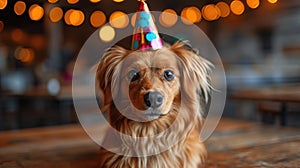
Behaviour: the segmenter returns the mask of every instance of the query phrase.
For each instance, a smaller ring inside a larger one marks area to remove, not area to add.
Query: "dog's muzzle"
[[[147,92],[144,96],[144,102],[147,107],[152,107],[150,108],[156,109],[160,107],[163,103],[163,97],[161,93],[157,92],[154,92],[150,91],[152,92]]]

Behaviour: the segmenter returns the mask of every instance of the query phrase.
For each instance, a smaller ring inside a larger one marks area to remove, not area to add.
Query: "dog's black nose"
[[[147,107],[157,108],[161,106],[163,102],[163,97],[161,93],[157,92],[149,92],[145,94],[144,97],[144,101]]]

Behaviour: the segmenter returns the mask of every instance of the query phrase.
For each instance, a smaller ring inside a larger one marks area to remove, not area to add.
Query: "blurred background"
[[[74,123],[78,122],[73,106],[71,88],[73,66],[79,51],[90,35],[100,28],[99,39],[104,42],[109,42],[114,39],[116,31],[133,25],[133,19],[125,16],[136,11],[138,4],[135,0],[35,0],[28,1],[6,0],[0,0],[0,130],[6,130]],[[167,0],[155,1],[147,0],[149,8],[154,11],[162,11],[161,15],[155,19],[157,24],[166,27],[171,27],[178,22],[183,22],[188,26],[193,23],[200,27],[213,42],[223,62],[227,79],[228,97],[223,115],[228,117],[282,125],[299,126],[300,112],[299,100],[300,64],[300,0],[285,1],[281,0],[200,0]],[[122,16],[123,19],[103,27],[109,21]],[[179,18],[169,13],[179,15],[192,23],[185,22]],[[267,98],[261,98],[267,94]]]

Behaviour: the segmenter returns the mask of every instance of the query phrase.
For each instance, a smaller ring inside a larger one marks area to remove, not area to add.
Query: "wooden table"
[[[281,104],[280,114],[281,120],[281,125],[286,125],[287,111],[287,103],[300,103],[300,84],[288,84],[284,85],[277,85],[258,88],[247,89],[239,90],[235,92],[233,92],[230,96],[230,98],[242,100],[252,100],[260,102],[261,101],[268,101],[277,102]]]
[[[300,129],[275,126],[268,126],[250,122],[228,119],[223,118],[214,133],[206,143],[209,154],[206,167],[219,168],[226,167],[277,167],[294,168],[300,166]],[[71,168],[94,167],[97,165],[97,158],[99,146],[92,141],[86,134],[80,125],[68,125],[56,127],[39,128],[15,131],[0,132],[0,168],[38,167],[48,168],[57,167]]]

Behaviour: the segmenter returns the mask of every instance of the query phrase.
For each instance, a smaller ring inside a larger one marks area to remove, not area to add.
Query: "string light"
[[[26,37],[25,33],[20,29],[14,29],[13,31],[12,29],[11,36],[11,37],[13,41],[18,43],[19,42],[25,41]]]
[[[236,15],[240,15],[244,12],[245,8],[243,3],[239,0],[235,0],[231,2],[230,6],[232,13],[234,13]]]
[[[230,12],[230,8],[228,4],[224,2],[218,2],[216,5],[217,9],[218,7],[220,11],[220,17],[224,18],[228,16],[229,16]]]
[[[104,42],[109,42],[113,40],[115,36],[115,31],[113,27],[106,25],[104,26],[100,29],[99,34],[100,39]]]
[[[51,9],[49,13],[49,17],[52,22],[57,22],[61,20],[63,16],[63,10],[59,7],[55,7]]]
[[[129,22],[129,19],[127,15],[123,12],[119,11],[116,11],[112,13],[110,17],[109,21],[112,26],[112,27],[117,28],[123,28],[127,26]]]
[[[29,15],[32,20],[37,21],[41,19],[43,17],[44,13],[44,9],[40,6],[36,4],[33,4],[29,9]]]
[[[90,0],[91,3],[97,3],[101,1],[102,0]]]
[[[82,11],[78,10],[73,10],[70,15],[70,23],[74,26],[78,26],[82,24],[84,22],[85,18],[84,13]]]
[[[186,7],[188,8],[184,8],[181,13],[182,22],[186,24],[191,24],[195,23],[200,22],[202,17],[201,14],[200,10],[196,7]]]
[[[246,0],[247,5],[251,8],[254,9],[258,7],[260,3],[260,1],[258,0]]]
[[[221,14],[220,9],[215,6],[216,5],[211,4],[204,6],[202,9],[202,14],[204,18],[205,19],[209,21],[217,20],[220,16]]]
[[[14,6],[14,11],[17,15],[21,15],[25,12],[26,8],[26,6],[25,2],[21,1],[17,1]]]
[[[159,19],[160,24],[166,27],[170,27],[174,25],[177,21],[178,17],[175,11],[171,9],[167,9],[163,11],[160,16]]]
[[[101,26],[106,22],[106,18],[105,14],[101,11],[94,11],[90,17],[90,22],[93,27],[97,28]]]
[[[14,55],[15,57],[15,58],[24,63],[30,63],[34,60],[35,54],[33,49],[29,48],[18,47],[15,51]]]
[[[131,18],[131,24],[134,28],[135,27],[136,15],[138,14],[134,13]]]
[[[48,2],[53,4],[54,3],[58,2],[58,0],[48,0]]]
[[[277,2],[279,0],[268,0],[268,2],[273,4]]]
[[[71,13],[75,10],[74,9],[70,9],[67,11],[66,12],[64,16],[65,23],[68,25],[71,25],[70,17]]]
[[[0,10],[4,9],[7,5],[7,0],[0,0]]]
[[[68,0],[66,1],[70,4],[75,4],[79,2],[79,0]]]
[[[119,3],[125,1],[123,0],[112,0],[115,2]]]

